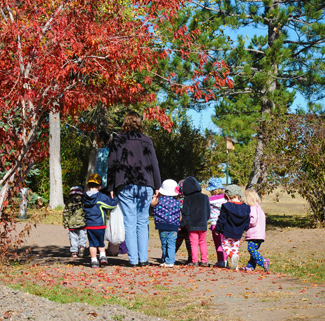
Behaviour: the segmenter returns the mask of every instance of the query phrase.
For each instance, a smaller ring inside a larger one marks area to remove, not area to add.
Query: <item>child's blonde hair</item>
[[[210,193],[212,196],[217,195],[224,194],[225,193],[225,189],[220,189],[222,188],[218,189],[217,189],[210,191]]]
[[[245,200],[247,205],[253,206],[260,205],[261,201],[261,199],[257,192],[253,189],[247,189],[245,192]]]

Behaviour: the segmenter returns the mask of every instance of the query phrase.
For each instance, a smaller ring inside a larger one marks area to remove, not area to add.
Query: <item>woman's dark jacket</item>
[[[250,206],[245,204],[227,202],[222,205],[219,217],[215,229],[215,233],[220,233],[227,237],[235,239],[240,239],[245,231],[249,229],[250,217]]]
[[[143,134],[133,131],[128,131],[119,135],[114,138],[110,147],[110,153],[108,159],[108,167],[107,186],[106,191],[112,191],[127,185],[136,185],[149,186],[156,190],[160,189],[161,183],[160,172],[156,155],[153,144],[150,138]]]
[[[210,208],[209,197],[201,193],[201,188],[197,180],[193,177],[187,177],[184,181],[183,186],[184,202],[183,200],[182,216],[181,227],[188,227],[188,231],[207,231],[207,223],[210,217]]]

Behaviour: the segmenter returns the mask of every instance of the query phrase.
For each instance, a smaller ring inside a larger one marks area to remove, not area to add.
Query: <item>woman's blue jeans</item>
[[[149,211],[154,189],[148,186],[134,185],[128,185],[118,192],[118,196],[123,214],[125,230],[125,240],[128,252],[129,260],[131,264],[138,264],[139,262],[143,263],[148,261],[149,226]]]

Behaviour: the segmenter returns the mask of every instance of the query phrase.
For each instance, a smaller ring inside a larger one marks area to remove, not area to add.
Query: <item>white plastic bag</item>
[[[110,216],[105,232],[105,240],[108,240],[110,243],[114,244],[118,244],[122,243],[125,239],[125,231],[123,218],[123,214],[119,202],[118,205],[110,212]]]

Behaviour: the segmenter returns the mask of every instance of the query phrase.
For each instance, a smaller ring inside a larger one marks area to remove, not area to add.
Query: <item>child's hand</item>
[[[150,205],[153,207],[157,206],[159,202],[158,196],[155,195],[155,193],[152,197],[152,201],[151,201]]]

